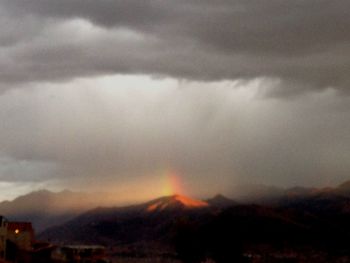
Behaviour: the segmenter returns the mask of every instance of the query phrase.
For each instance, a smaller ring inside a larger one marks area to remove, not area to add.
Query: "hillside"
[[[346,181],[335,187],[325,187],[321,188],[297,186],[289,188],[284,188],[273,186],[266,185],[262,184],[250,184],[238,185],[234,188],[234,192],[230,195],[234,198],[233,199],[238,201],[241,203],[252,203],[264,205],[276,205],[282,203],[286,201],[295,201],[301,199],[310,198],[320,196],[326,196],[350,197],[350,181]]]
[[[11,201],[5,201],[0,203],[0,214],[6,216],[9,220],[24,221],[28,221],[32,222],[36,231],[39,232],[51,226],[59,225],[69,220],[86,211],[98,206],[107,204],[104,200],[103,195],[95,193],[83,193],[68,191],[57,192],[57,193],[44,190],[40,190],[19,197]]]
[[[163,197],[141,204],[127,207],[103,208],[95,209],[81,215],[60,226],[49,228],[38,237],[42,240],[49,240],[60,243],[87,244],[100,244],[115,247],[122,255],[148,254],[155,252],[175,255],[187,262],[200,262],[209,255],[219,262],[223,262],[227,259],[240,262],[244,251],[253,251],[257,254],[278,251],[282,246],[292,251],[301,251],[309,247],[313,248],[314,253],[348,253],[350,247],[347,241],[350,237],[350,199],[343,196],[327,195],[319,194],[291,200],[275,206],[249,205],[213,206],[209,201],[228,201],[223,196],[215,197],[205,202],[182,196]]]
[[[114,202],[106,202],[105,198],[103,194],[93,193],[79,193],[68,191],[64,191],[56,193],[45,190],[41,190],[19,197],[12,201],[5,201],[0,203],[0,214],[5,216],[11,220],[28,221],[32,221],[37,233],[41,232],[53,226],[59,226],[77,217],[85,212],[90,211],[97,207],[109,207]],[[350,206],[346,201],[350,194],[349,181],[333,188],[310,188],[298,187],[283,189],[273,188],[274,190],[269,193],[270,187],[255,187],[256,190],[255,195],[251,195],[247,202],[281,207],[288,207],[295,206],[299,209],[306,207],[314,212],[322,209],[329,211],[341,205],[344,211],[350,210]],[[110,213],[125,214],[120,211],[128,211],[159,212],[173,210],[185,210],[195,208],[212,208],[221,209],[240,204],[235,201],[222,195],[218,195],[205,201],[197,200],[187,197],[176,195],[175,196],[159,198],[139,205],[129,207],[97,209],[101,214]]]
[[[206,201],[209,205],[213,207],[222,208],[229,207],[234,205],[238,205],[238,202],[235,201],[231,199],[226,197],[226,196],[219,194],[211,198],[206,200]]]
[[[164,236],[165,229],[169,230],[176,222],[176,220],[184,216],[194,219],[198,216],[205,214],[208,215],[212,212],[212,208],[206,202],[179,195],[174,195],[155,199],[148,202],[132,206],[108,208],[98,208],[87,212],[66,223],[61,226],[49,228],[40,235],[41,239],[59,242],[88,243],[92,244],[96,243],[111,244],[133,243],[139,241],[157,241],[168,238],[167,234]]]

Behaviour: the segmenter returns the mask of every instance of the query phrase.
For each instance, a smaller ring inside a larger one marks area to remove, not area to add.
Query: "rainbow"
[[[181,182],[181,178],[175,171],[168,169],[162,172],[163,183],[162,184],[162,195],[165,196],[169,196],[177,194],[184,194],[184,191],[183,186]]]

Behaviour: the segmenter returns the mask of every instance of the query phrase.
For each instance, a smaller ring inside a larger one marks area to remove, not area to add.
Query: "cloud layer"
[[[96,186],[98,190],[122,187],[139,180],[145,189],[151,189],[153,184],[162,179],[158,172],[167,169],[173,170],[180,175],[190,192],[201,194],[229,191],[233,185],[248,183],[261,183],[279,185],[329,185],[346,180],[350,170],[348,159],[350,144],[348,119],[350,112],[348,97],[340,97],[332,90],[302,96],[289,101],[277,99],[264,99],[257,96],[260,86],[269,84],[258,80],[246,83],[234,82],[184,82],[173,79],[154,79],[144,76],[115,76],[96,79],[81,79],[65,84],[39,84],[29,88],[10,91],[0,97],[0,117],[2,124],[0,131],[0,147],[7,158],[2,159],[1,181],[10,182],[44,182],[57,181],[63,187],[80,187],[87,190]]]
[[[279,94],[289,94],[311,89],[323,89],[327,87],[334,87],[343,91],[348,90],[350,62],[349,34],[350,20],[347,14],[350,4],[345,0],[328,1],[318,0],[305,1],[251,0],[190,1],[152,0],[141,1],[51,0],[30,1],[16,0],[0,0],[1,21],[0,32],[1,57],[0,64],[1,80],[4,89],[14,83],[32,81],[60,81],[79,77],[117,73],[130,74],[151,74],[198,80],[245,79],[265,77],[281,80],[289,83],[280,87]]]
[[[115,189],[154,189],[158,187],[160,170],[171,169],[177,172],[191,191],[198,194],[230,191],[233,185],[244,183],[325,185],[338,183],[348,178],[350,169],[350,97],[348,92],[350,81],[350,34],[349,1],[301,0],[290,1],[270,0],[143,0],[32,0],[0,0],[0,188],[10,187],[18,192],[49,186],[58,189],[65,187],[75,188],[108,187]]]

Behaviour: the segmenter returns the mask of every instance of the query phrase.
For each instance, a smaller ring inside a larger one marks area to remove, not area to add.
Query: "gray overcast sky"
[[[160,194],[167,173],[176,173],[181,180],[183,191],[193,195],[207,195],[219,192],[228,193],[235,185],[245,183],[260,183],[284,186],[301,185],[333,185],[350,178],[350,19],[347,12],[350,8],[350,1],[300,0],[291,1],[269,0],[123,0],[0,0],[0,185],[1,199],[7,199],[38,188],[96,190],[108,188],[122,195],[127,191],[137,191],[147,196]]]

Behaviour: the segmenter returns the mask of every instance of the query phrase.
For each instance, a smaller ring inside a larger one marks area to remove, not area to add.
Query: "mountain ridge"
[[[42,189],[16,198],[11,201],[4,201],[0,202],[0,214],[6,216],[11,220],[24,221],[31,221],[38,233],[55,225],[60,225],[86,212],[99,207],[103,210],[105,208],[119,208],[122,206],[116,206],[117,203],[111,202],[107,203],[103,201],[104,197],[104,193],[94,193],[74,192],[69,190],[65,190],[60,192],[52,192],[48,190]],[[347,181],[335,187],[314,188],[302,187],[295,187],[283,189],[275,187],[257,187],[253,197],[247,198],[230,198],[219,194],[211,198],[203,200],[194,199],[189,197],[183,197],[182,201],[176,200],[176,196],[179,199],[182,195],[176,195],[157,198],[150,201],[155,203],[149,204],[145,207],[140,207],[140,203],[122,208],[130,211],[134,209],[143,210],[150,212],[160,212],[172,208],[178,208],[187,209],[192,206],[203,209],[210,207],[223,208],[246,203],[250,203],[275,205],[288,204],[301,201],[306,198],[336,198],[337,196],[350,197],[350,181]],[[113,199],[118,200],[117,195]],[[250,194],[249,190],[246,194]]]
[[[148,206],[146,209],[149,212],[160,211],[176,209],[196,209],[208,207],[210,205],[206,202],[201,200],[191,198],[183,195],[176,194],[174,195],[162,197],[152,200],[149,202],[147,202]]]
[[[38,237],[44,241],[49,240],[55,243],[82,244],[100,244],[117,248],[132,253],[143,253],[143,251],[165,251],[166,247],[172,249],[172,253],[185,256],[200,253],[205,258],[208,252],[227,257],[231,255],[233,246],[241,254],[242,244],[253,249],[261,247],[277,247],[281,244],[285,244],[289,248],[297,250],[312,246],[318,249],[327,249],[333,247],[341,250],[347,247],[347,241],[350,236],[350,227],[348,223],[350,216],[350,197],[341,196],[333,194],[320,194],[304,195],[304,190],[300,189],[292,190],[303,195],[299,198],[291,198],[272,206],[253,204],[237,204],[225,207],[212,206],[207,199],[208,206],[181,206],[184,197],[168,196],[159,198],[133,206],[95,209],[81,215],[60,226],[49,228]],[[211,200],[227,200],[224,196],[216,195]],[[176,206],[164,207],[162,205],[177,201]],[[149,207],[155,204],[160,208],[149,211]],[[194,243],[196,250],[192,250]]]
[[[54,225],[59,225],[77,216],[82,213],[100,205],[104,205],[102,197],[96,194],[92,194],[83,192],[74,192],[69,190],[65,190],[58,192],[54,192],[44,189],[31,192],[27,194],[19,196],[11,201],[7,200],[0,202],[0,214],[6,216],[9,220],[24,221],[29,221],[33,223],[35,229],[39,232]]]

